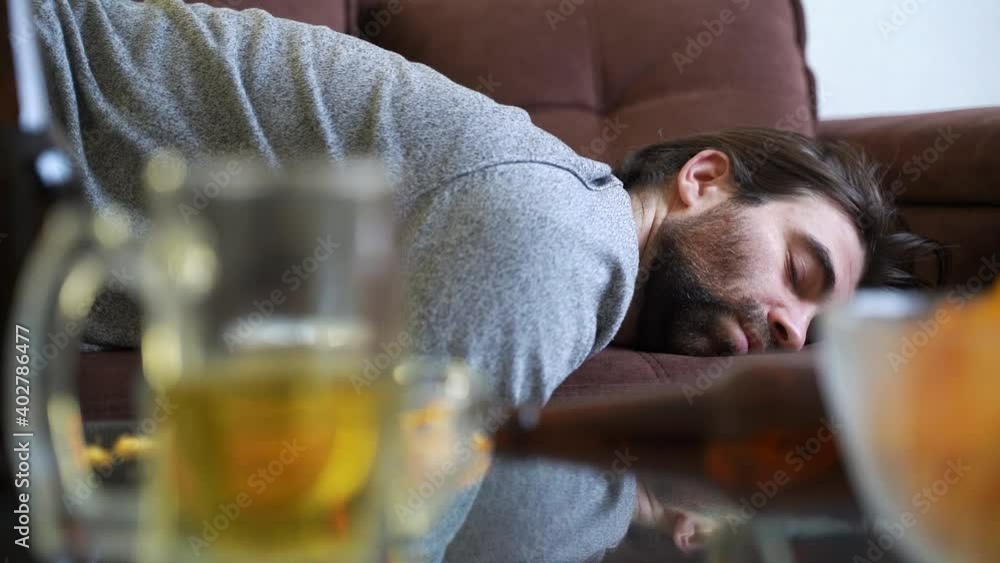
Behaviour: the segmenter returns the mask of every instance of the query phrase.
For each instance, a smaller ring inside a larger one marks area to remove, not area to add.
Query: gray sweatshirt
[[[194,159],[210,154],[248,153],[275,167],[298,158],[377,155],[397,182],[397,220],[404,239],[409,305],[420,325],[413,339],[416,352],[461,356],[488,376],[496,400],[509,404],[547,400],[555,388],[587,358],[608,345],[625,316],[638,268],[638,244],[628,196],[607,165],[578,156],[561,141],[533,125],[527,113],[453,83],[434,70],[330,29],[277,19],[257,10],[238,12],[167,0],[36,0],[35,8],[54,111],[81,172],[87,200],[96,210],[115,202],[129,210],[136,235],[143,236],[146,223],[139,178],[144,161],[156,150],[169,146]],[[598,560],[625,535],[634,507],[633,479],[554,463],[501,461],[495,462],[484,481],[465,491],[423,545],[429,560],[460,563],[533,561],[566,562]],[[140,315],[123,297],[109,293],[98,301],[84,340],[95,345],[136,346]]]

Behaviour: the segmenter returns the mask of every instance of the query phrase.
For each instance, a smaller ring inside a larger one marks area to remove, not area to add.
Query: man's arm
[[[634,269],[634,229],[625,194],[619,190],[593,191],[571,173],[548,164],[518,163],[494,167],[459,178],[407,218],[409,296],[420,333],[411,335],[419,351],[463,357],[487,376],[494,400],[506,405],[547,400],[564,378],[610,339],[627,306]],[[633,514],[635,495],[633,479],[610,471],[614,460],[609,459],[607,472],[546,463],[497,461],[478,492],[468,491],[434,535],[431,558],[457,532],[447,554],[447,562],[500,562],[542,560],[548,562],[597,560],[623,537]]]

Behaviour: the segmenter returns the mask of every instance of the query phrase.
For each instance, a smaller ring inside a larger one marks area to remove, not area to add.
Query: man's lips
[[[765,351],[765,347],[761,339],[758,337],[754,331],[748,330],[745,326],[741,325],[741,330],[746,340],[748,353],[760,353]]]
[[[728,324],[727,337],[723,343],[724,346],[729,349],[729,352],[734,355],[743,355],[748,353],[750,349],[750,341],[747,333],[740,323],[734,321],[726,324]]]
[[[750,344],[749,339],[745,331],[740,327],[736,332],[737,336],[735,342],[736,343],[735,354],[742,355],[749,353],[750,349]]]
[[[733,322],[729,331],[729,344],[734,355],[743,355],[751,353],[759,353],[764,351],[764,347],[763,343],[753,330],[748,329],[743,323],[737,322]]]

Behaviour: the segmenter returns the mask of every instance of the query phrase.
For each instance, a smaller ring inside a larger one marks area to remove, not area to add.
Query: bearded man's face
[[[638,321],[638,346],[644,350],[692,355],[734,355],[780,348],[794,350],[804,346],[810,325],[821,306],[832,300],[848,299],[856,286],[863,255],[850,221],[830,203],[810,197],[751,206],[730,199],[701,213],[666,221],[657,236],[654,257],[642,266],[649,276],[641,275],[643,302]]]

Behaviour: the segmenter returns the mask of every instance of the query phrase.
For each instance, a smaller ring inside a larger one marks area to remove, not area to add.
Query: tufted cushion
[[[811,76],[804,62],[801,9],[795,0],[489,0],[364,0],[359,7],[358,33],[374,43],[436,69],[461,84],[479,90],[502,103],[520,106],[528,111],[537,125],[555,134],[584,156],[615,163],[628,151],[667,137],[735,126],[763,126],[789,128],[812,135],[815,121]]]
[[[352,17],[353,0],[323,0],[319,2],[312,0],[185,0],[189,2],[205,3],[217,7],[237,9],[262,9],[277,17],[293,20],[314,25],[323,25],[338,31],[345,32],[349,31],[349,22]]]

